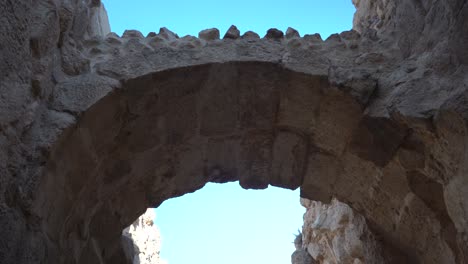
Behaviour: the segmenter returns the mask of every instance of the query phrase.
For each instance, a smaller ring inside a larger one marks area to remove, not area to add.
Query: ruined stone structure
[[[304,216],[304,223],[300,249],[305,250],[319,263],[350,263],[354,264],[369,263],[384,263],[388,262],[399,263],[404,263],[404,260],[398,258],[399,256],[390,253],[385,257],[386,252],[382,249],[378,239],[369,228],[364,217],[354,212],[349,206],[334,199],[330,204],[326,204],[301,198],[301,204],[308,210]],[[389,257],[393,260],[385,259]]]
[[[127,31],[120,37],[110,32],[105,11],[99,0],[18,0],[0,2],[0,59],[0,263],[126,263],[120,233],[150,206],[156,207],[166,199],[197,190],[208,182],[238,181],[245,188],[263,189],[270,185],[293,189],[301,187],[301,197],[326,202],[335,196],[363,215],[383,257],[368,263],[468,263],[468,157],[467,152],[468,86],[466,41],[468,37],[468,5],[466,0],[352,0],[357,7],[352,30],[333,35],[323,41],[319,35],[303,35],[291,29],[285,33],[272,29],[262,38],[252,31],[242,35],[233,26],[221,40],[217,29],[202,31],[199,37],[180,37],[164,28],[145,37],[137,31]]]
[[[128,263],[135,264],[166,264],[166,262],[160,258],[161,239],[159,230],[154,223],[156,216],[155,210],[152,208],[148,208],[145,213],[136,220],[128,227],[123,230],[122,235],[122,242],[124,250]]]

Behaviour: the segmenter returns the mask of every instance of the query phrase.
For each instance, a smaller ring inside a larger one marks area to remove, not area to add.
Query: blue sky
[[[156,210],[157,214],[156,223],[161,230],[162,240],[162,257],[172,264],[242,264],[285,264],[290,263],[290,255],[294,251],[293,236],[302,225],[302,216],[305,210],[299,203],[299,190],[293,191],[271,187],[265,190],[257,191],[241,189],[237,183],[222,184],[209,184],[197,192],[166,201]],[[197,1],[181,0],[166,1],[152,0],[103,0],[108,12],[112,31],[121,35],[125,29],[138,29],[145,35],[150,32],[158,32],[160,27],[166,27],[181,36],[188,35],[198,36],[198,32],[204,29],[216,27],[220,30],[222,37],[230,25],[236,25],[242,33],[251,29],[263,37],[269,28],[276,28],[285,31],[289,26],[298,29],[301,35],[307,34],[320,33],[324,39],[333,33],[338,33],[352,28],[352,19],[355,9],[350,0],[245,0],[227,1],[201,0]]]
[[[290,257],[294,249],[293,241],[294,235],[302,226],[302,217],[305,211],[299,202],[299,191],[294,191],[272,187],[265,190],[244,190],[236,183],[218,184],[210,183],[197,192],[165,201],[156,211],[156,224],[161,229],[162,243],[161,256],[171,264],[186,264],[190,263],[201,264],[248,264],[252,263],[265,264],[285,264],[290,263]]]
[[[255,31],[262,37],[269,28],[277,28],[284,31],[289,27],[296,28],[302,35],[307,34],[320,33],[324,39],[333,33],[338,33],[352,28],[352,18],[355,10],[351,0],[241,0],[231,1],[209,0],[163,0],[135,0],[131,1],[117,0],[103,0],[109,15],[112,30],[121,36],[125,29],[138,29],[145,35],[150,32],[158,32],[160,27],[166,27],[181,36],[189,35],[198,36],[198,32],[204,29],[216,27],[220,30],[222,36],[231,25],[236,25],[242,33],[249,30]]]

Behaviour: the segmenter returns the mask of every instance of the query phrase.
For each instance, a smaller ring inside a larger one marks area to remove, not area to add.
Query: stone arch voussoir
[[[326,202],[335,196],[362,212],[375,230],[391,247],[395,247],[411,260],[427,263],[449,263],[456,255],[457,235],[444,200],[444,183],[440,171],[450,167],[438,162],[452,153],[440,141],[440,131],[449,131],[442,135],[451,136],[459,131],[441,122],[438,131],[429,120],[405,117],[397,113],[389,117],[372,117],[365,114],[365,102],[345,85],[333,84],[326,75],[312,75],[289,70],[276,63],[251,61],[204,64],[152,73],[122,81],[122,87],[114,90],[83,112],[78,122],[66,130],[52,149],[35,209],[42,218],[50,247],[63,251],[61,262],[74,263],[99,259],[116,263],[123,260],[120,239],[121,230],[127,226],[150,206],[157,206],[167,199],[200,189],[208,182],[238,181],[243,188],[263,189],[271,185],[291,189],[301,188],[301,196]],[[429,188],[440,196],[434,206],[430,196],[424,196],[424,188]],[[424,250],[440,252],[438,261],[425,259]],[[422,232],[407,232],[417,226]]]

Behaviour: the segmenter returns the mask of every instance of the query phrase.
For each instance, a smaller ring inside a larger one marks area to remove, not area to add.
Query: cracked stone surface
[[[104,7],[99,1],[45,0],[33,1],[19,0],[0,3],[2,41],[0,48],[0,222],[4,228],[0,232],[0,263],[127,263],[121,241],[121,232],[151,206],[157,207],[164,200],[200,189],[208,182],[238,181],[245,188],[263,189],[271,185],[292,189],[300,188],[303,198],[329,203],[334,197],[347,204],[362,218],[384,252],[400,257],[397,263],[466,263],[468,259],[468,157],[467,153],[468,87],[467,67],[468,1],[370,0],[352,0],[357,9],[352,30],[334,34],[324,40],[317,34],[300,34],[291,29],[284,34],[279,30],[240,33],[232,28],[225,39],[219,39],[217,30],[201,31],[199,37],[178,35],[165,27],[146,36],[135,30],[128,30],[121,36],[111,33]]]
[[[157,227],[154,223],[156,218],[156,214],[153,208],[148,208],[145,213],[136,220],[128,227],[123,230],[122,235],[122,242],[124,251],[129,263],[134,264],[166,264],[168,263],[160,258],[161,240],[159,229]]]

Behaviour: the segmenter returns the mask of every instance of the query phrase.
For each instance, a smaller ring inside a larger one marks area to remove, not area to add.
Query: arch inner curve
[[[407,164],[395,163],[395,157],[408,134],[408,125],[396,118],[374,118],[363,115],[365,106],[347,90],[331,84],[327,76],[305,74],[289,70],[275,63],[250,61],[207,64],[162,71],[123,81],[122,88],[114,90],[83,113],[78,123],[66,130],[52,151],[37,203],[51,247],[69,253],[63,255],[67,263],[98,259],[119,263],[124,259],[120,241],[121,231],[149,207],[156,207],[167,199],[198,190],[208,182],[220,183],[236,181],[245,189],[264,189],[270,185],[291,189],[301,188],[301,196],[326,202],[333,196],[337,196],[365,214],[368,219],[390,243],[401,243],[401,230],[385,217],[391,215],[396,203],[406,200],[412,191],[407,181],[404,166],[415,166],[410,157]],[[377,173],[392,175],[379,180],[369,176]],[[442,237],[434,238],[433,246],[444,246]],[[407,245],[419,239],[418,233],[402,244]],[[408,219],[404,227],[418,224],[417,219]],[[399,189],[387,184],[389,179],[400,183]],[[394,199],[381,206],[380,201],[393,195]],[[412,214],[411,204],[407,214]],[[447,210],[443,207],[436,210]]]

